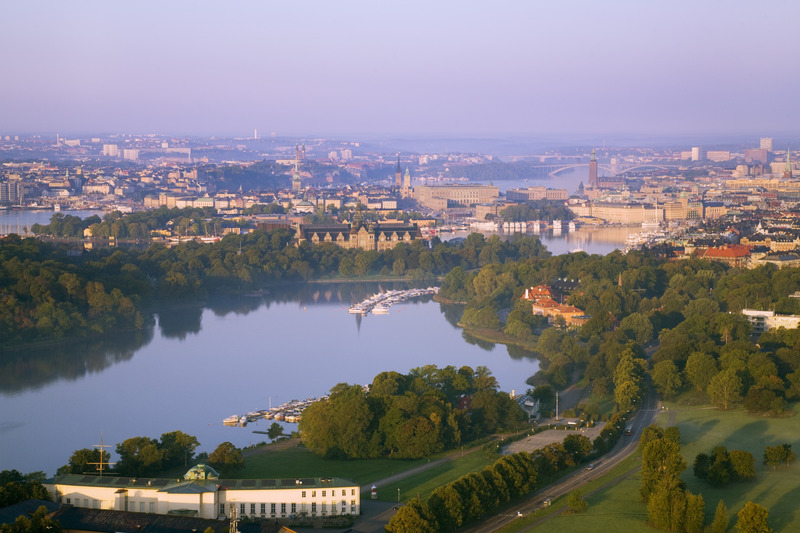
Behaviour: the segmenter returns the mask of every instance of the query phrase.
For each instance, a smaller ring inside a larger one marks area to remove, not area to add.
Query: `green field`
[[[236,478],[284,478],[307,477],[341,477],[353,480],[361,485],[396,474],[427,462],[427,459],[413,460],[372,459],[362,460],[334,460],[321,458],[304,447],[294,447],[285,449],[257,454],[247,457],[246,468],[237,474]]]
[[[476,452],[443,463],[420,473],[384,487],[378,487],[378,499],[390,501],[397,501],[397,489],[400,488],[400,501],[407,501],[418,496],[425,500],[437,488],[447,484],[470,472],[479,471],[496,461],[498,457],[488,457],[485,453]]]
[[[749,415],[742,410],[724,412],[708,406],[685,407],[667,403],[668,409],[657,418],[661,426],[676,425],[681,429],[681,451],[690,468],[681,476],[690,491],[703,495],[706,506],[706,524],[710,525],[719,499],[723,499],[729,511],[731,528],[735,526],[736,514],[749,500],[758,503],[769,509],[769,525],[777,532],[800,531],[800,512],[797,502],[800,497],[800,464],[778,467],[775,471],[761,464],[764,447],[789,442],[796,451],[800,437],[800,416],[781,418],[769,418]],[[639,496],[640,476],[636,473],[616,484],[587,497],[589,508],[584,514],[557,516],[537,526],[536,532],[630,531],[649,530],[646,524],[646,509]],[[747,483],[733,483],[725,488],[714,488],[694,476],[691,469],[695,456],[701,452],[709,453],[712,448],[720,443],[730,449],[747,450],[755,455],[758,475],[754,481]],[[525,530],[525,524],[530,524],[545,515],[542,511],[535,517],[529,517],[504,530],[508,532]],[[566,508],[566,498],[561,498],[545,513],[556,514]],[[638,452],[626,461],[641,461]],[[592,490],[591,484],[582,490],[585,495]],[[604,480],[613,479],[617,473],[604,476]]]

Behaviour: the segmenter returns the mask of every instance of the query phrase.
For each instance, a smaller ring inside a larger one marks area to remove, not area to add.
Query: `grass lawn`
[[[762,464],[764,447],[785,443],[791,443],[794,450],[800,449],[800,416],[791,416],[784,418],[768,418],[756,415],[749,415],[742,410],[723,412],[707,406],[686,408],[668,404],[672,413],[663,413],[657,422],[662,425],[667,425],[672,417],[681,431],[681,451],[690,468],[681,476],[690,491],[703,495],[706,505],[706,521],[711,522],[718,500],[723,499],[731,516],[731,525],[735,525],[735,515],[749,500],[764,506],[769,510],[769,524],[776,532],[800,531],[800,510],[797,503],[800,498],[800,464],[779,467],[774,471]],[[713,447],[721,444],[728,448],[749,451],[756,459],[757,479],[747,483],[733,483],[724,488],[714,488],[694,476],[691,470],[696,455],[702,452],[709,453]]]
[[[468,473],[479,471],[496,461],[498,457],[488,457],[485,453],[476,452],[449,461],[413,476],[404,479],[385,487],[378,487],[378,500],[397,501],[397,489],[400,488],[400,500],[405,502],[419,495],[424,500],[437,488],[451,482]],[[361,497],[369,497],[367,494]]]
[[[332,460],[319,457],[304,447],[294,447],[283,450],[258,454],[247,457],[245,469],[236,474],[236,478],[284,478],[307,477],[341,477],[353,480],[360,485],[364,484],[396,474],[427,462],[427,459],[413,460],[372,459],[358,460]]]
[[[636,472],[612,486],[589,496],[586,495],[641,464],[641,454],[636,452],[607,474],[585,485],[581,490],[589,505],[588,510],[580,514],[557,515],[568,508],[566,496],[554,500],[551,506],[519,520],[500,530],[504,533],[509,533],[527,530],[533,523],[546,516],[559,515],[536,526],[534,531],[561,533],[566,532],[629,532],[643,530],[646,517],[646,506],[638,501],[640,475]]]
[[[689,467],[682,477],[689,490],[702,495],[705,502],[706,526],[711,524],[718,501],[723,498],[728,509],[731,529],[735,528],[736,514],[749,500],[761,504],[769,510],[769,525],[777,532],[800,531],[800,509],[796,503],[800,498],[800,464],[772,469],[761,464],[764,447],[789,442],[795,450],[800,449],[800,415],[781,418],[767,418],[748,414],[741,410],[723,412],[707,405],[686,407],[683,403],[665,403],[669,409],[658,416],[657,423],[662,426],[675,425],[681,429],[681,452]],[[646,526],[646,507],[639,499],[640,476],[636,473],[621,482],[588,497],[589,509],[583,514],[559,516],[537,526],[536,531],[549,532],[618,531],[622,532],[652,530]],[[756,458],[757,479],[748,483],[733,483],[725,488],[714,488],[692,474],[692,465],[697,454],[701,452],[709,453],[713,447],[721,444],[731,449],[747,450]],[[542,516],[566,509],[566,498],[560,498],[549,508],[517,522],[503,530],[508,533],[523,530]],[[624,461],[629,465],[640,464],[641,456],[638,452]],[[615,473],[604,476],[602,480],[610,480],[621,473],[622,466],[615,468]],[[592,490],[593,482],[582,490],[585,495]]]

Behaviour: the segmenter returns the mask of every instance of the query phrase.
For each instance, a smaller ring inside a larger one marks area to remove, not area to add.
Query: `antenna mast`
[[[92,445],[96,448],[99,448],[100,452],[100,458],[99,462],[95,463],[86,463],[92,465],[97,465],[99,471],[99,475],[102,477],[103,473],[103,469],[104,465],[109,466],[116,463],[105,462],[103,461],[105,451],[104,448],[110,448],[112,445],[104,445],[103,440],[103,434],[101,431],[101,437],[99,445]]]

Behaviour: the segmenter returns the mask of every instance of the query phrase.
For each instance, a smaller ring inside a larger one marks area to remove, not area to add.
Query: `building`
[[[590,317],[586,316],[584,311],[574,306],[558,303],[557,300],[562,299],[562,295],[551,287],[543,285],[526,289],[521,299],[532,301],[532,314],[547,317],[551,322],[560,316],[567,326],[580,326],[586,323]]]
[[[769,151],[763,148],[759,149],[745,149],[744,152],[745,162],[747,163],[758,162],[766,165],[769,161]]]
[[[694,161],[701,161],[704,159],[704,155],[702,150],[701,147],[692,147],[691,152],[691,160]]]
[[[413,192],[413,198],[424,207],[437,210],[442,210],[452,206],[471,206],[481,203],[493,203],[499,196],[499,188],[495,186],[474,184],[475,185],[451,185],[429,186],[416,186]]]
[[[402,170],[401,168],[399,155],[398,154],[397,163],[397,164],[395,172],[395,188],[399,190],[401,188],[402,184]]]
[[[766,138],[766,137],[760,139],[760,149],[769,151],[773,151],[773,138]]]
[[[118,157],[119,155],[118,145],[114,144],[103,144],[103,151],[102,155],[112,157]]]
[[[100,476],[92,475],[63,474],[43,483],[55,502],[68,504],[77,507],[146,513],[163,515],[176,514],[212,519],[230,517],[233,505],[239,518],[283,518],[302,512],[311,517],[351,514],[360,515],[360,488],[355,482],[340,478],[240,479],[220,479],[214,469],[205,465],[197,465],[189,470],[181,479],[134,478],[111,475]]]
[[[360,211],[357,211],[352,224],[300,224],[298,231],[298,242],[309,242],[312,246],[328,242],[343,248],[380,251],[392,249],[399,243],[409,243],[422,237],[417,224],[383,222],[377,223],[363,223]]]
[[[521,189],[510,189],[506,191],[506,198],[511,201],[533,201],[538,200],[567,201],[569,198],[568,189],[554,189],[538,186]]]
[[[131,161],[137,161],[139,158],[139,150],[137,149],[124,149],[123,152],[123,159]]]
[[[577,217],[590,217],[602,220],[606,222],[627,225],[639,225],[645,222],[660,222],[664,220],[664,207],[657,205],[615,202],[590,202],[567,206]]]
[[[0,205],[19,205],[23,202],[25,194],[25,189],[22,181],[13,179],[0,182]]]
[[[772,329],[776,329],[782,327],[788,329],[796,329],[800,323],[800,316],[796,315],[776,315],[774,311],[766,311],[747,309],[742,309],[742,313],[750,322],[753,327],[753,334],[760,334]]]

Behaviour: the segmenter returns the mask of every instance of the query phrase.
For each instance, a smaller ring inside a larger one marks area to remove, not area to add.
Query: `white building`
[[[763,333],[771,329],[783,328],[790,329],[796,329],[800,323],[800,316],[796,315],[776,315],[774,311],[766,311],[747,309],[742,309],[742,314],[749,320],[753,327],[753,332],[758,334]]]
[[[67,474],[57,476],[44,484],[55,502],[88,508],[160,514],[180,514],[212,519],[230,517],[231,506],[236,506],[237,517],[266,518],[281,518],[303,513],[309,517],[351,514],[360,515],[360,488],[352,481],[340,478],[240,479],[220,479],[213,469],[205,465],[197,465],[188,471],[181,480],[120,477],[113,474],[103,476]]]

